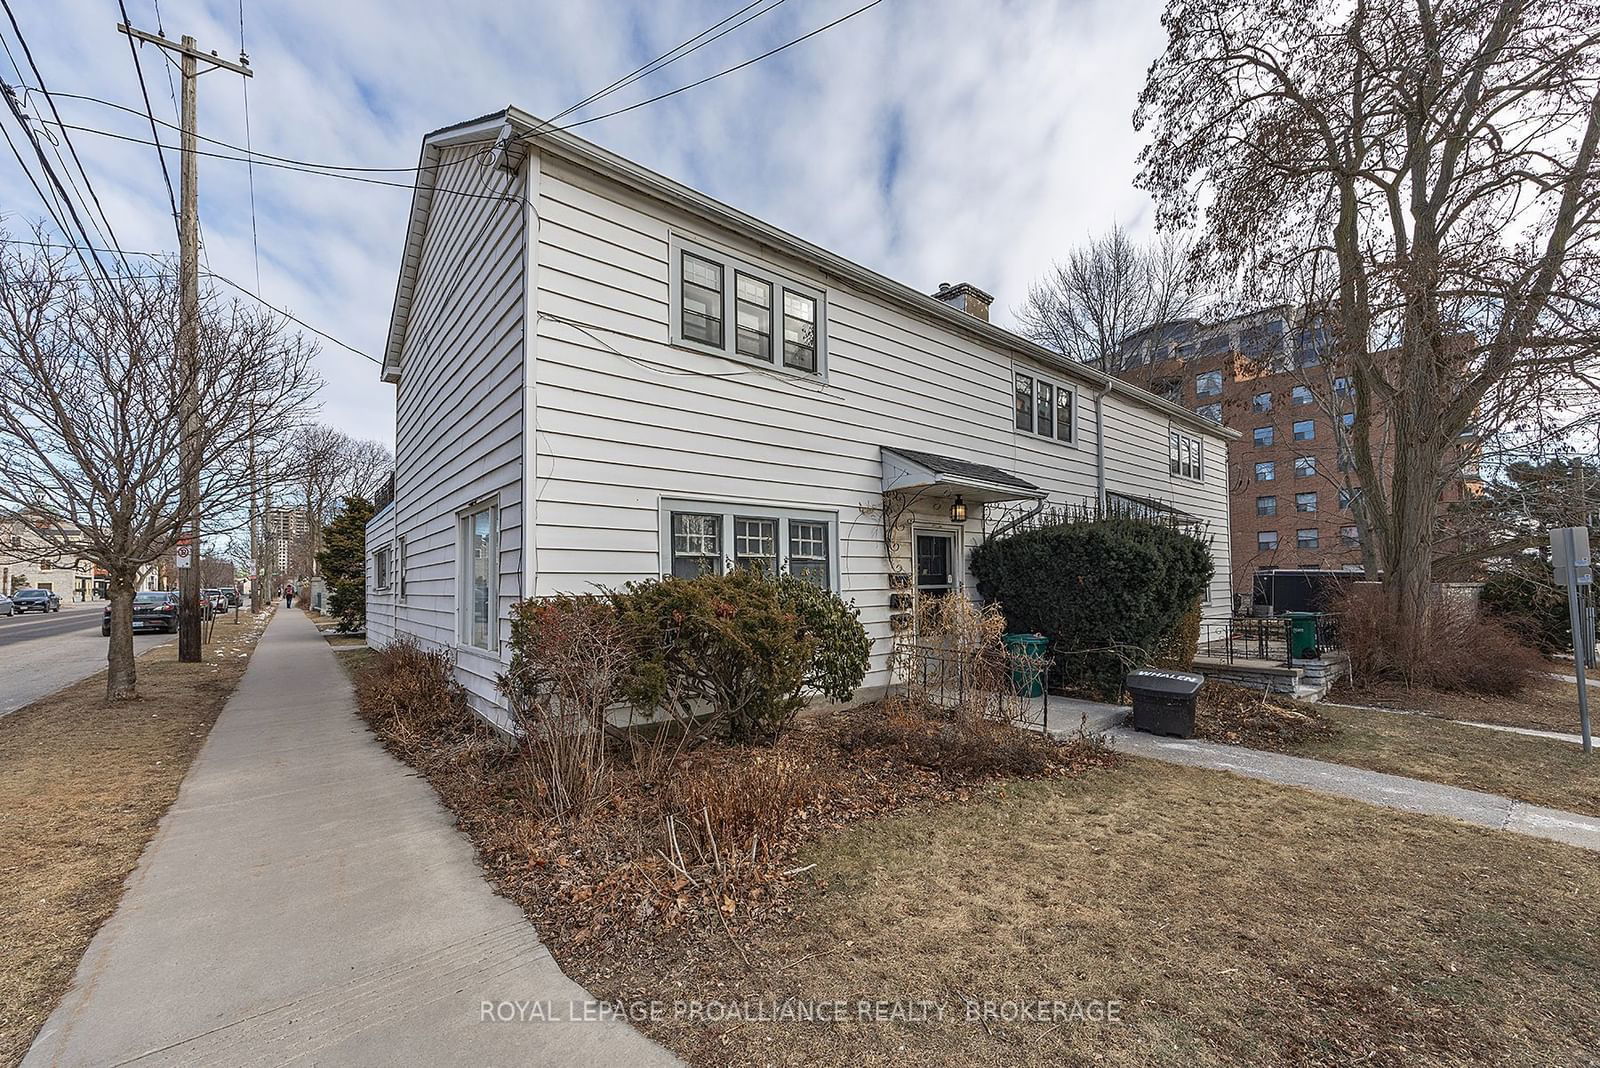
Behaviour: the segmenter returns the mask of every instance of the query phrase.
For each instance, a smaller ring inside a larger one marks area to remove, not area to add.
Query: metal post
[[[1576,682],[1584,753],[1591,754],[1592,750],[1587,688],[1588,639],[1584,632],[1580,588],[1592,585],[1592,570],[1589,552],[1587,528],[1581,527],[1554,528],[1551,532],[1552,561],[1557,578],[1565,583],[1567,590]]]

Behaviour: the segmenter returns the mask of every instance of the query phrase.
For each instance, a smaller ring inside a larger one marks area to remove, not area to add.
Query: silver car
[[[10,617],[14,614],[15,610],[14,604],[10,597],[0,592],[0,616]]]

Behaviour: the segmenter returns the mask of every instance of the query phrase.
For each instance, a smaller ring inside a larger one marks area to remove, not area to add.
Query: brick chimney
[[[941,283],[938,290],[933,297],[958,310],[962,311],[986,322],[989,321],[989,311],[994,297],[968,282],[961,282],[953,284],[947,282]]]

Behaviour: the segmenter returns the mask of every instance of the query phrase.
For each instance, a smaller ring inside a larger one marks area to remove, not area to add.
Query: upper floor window
[[[1304,513],[1315,513],[1318,509],[1318,494],[1314,491],[1309,492],[1300,492],[1295,494],[1296,511]]]
[[[1275,516],[1277,513],[1277,500],[1276,496],[1258,496],[1256,499],[1256,514],[1259,516]]]
[[[1169,443],[1169,470],[1172,475],[1203,482],[1202,444],[1200,439],[1175,431],[1170,432]]]
[[[1309,387],[1302,385],[1296,385],[1291,391],[1291,395],[1292,403],[1297,406],[1302,406],[1311,404],[1314,398],[1312,392]]]
[[[1253,430],[1253,441],[1254,445],[1263,447],[1272,445],[1274,440],[1274,428],[1270,426],[1258,427]]]
[[[1197,374],[1195,382],[1195,392],[1197,397],[1219,396],[1222,391],[1222,375],[1220,369]]]
[[[1316,439],[1314,420],[1301,420],[1293,423],[1292,428],[1293,440],[1298,441],[1307,441]]]
[[[1252,410],[1256,412],[1266,412],[1272,410],[1273,393],[1269,392],[1264,392],[1254,395],[1252,402]]]
[[[1222,406],[1220,402],[1214,402],[1209,404],[1199,406],[1195,408],[1195,413],[1201,417],[1217,423],[1222,423]]]
[[[824,301],[822,292],[731,255],[673,237],[671,243],[671,330],[677,344],[745,361],[805,374],[825,374],[826,352]]]
[[[1348,378],[1343,376],[1334,378],[1332,386],[1333,391],[1336,396],[1347,396],[1353,393],[1353,389]]]
[[[1360,547],[1360,540],[1358,527],[1353,525],[1340,526],[1340,537],[1342,545],[1347,548],[1356,548]]]
[[[1275,531],[1260,531],[1257,538],[1258,550],[1263,551],[1272,551],[1277,549],[1278,545],[1278,533]]]
[[[1295,458],[1294,463],[1295,478],[1313,477],[1316,473],[1316,467],[1315,456],[1301,456]]]
[[[1020,430],[1065,442],[1072,442],[1075,431],[1075,392],[1071,387],[1019,372],[1015,376],[1015,427]]]
[[[1259,462],[1254,465],[1254,476],[1256,481],[1261,482],[1275,480],[1275,462],[1269,461],[1265,462]]]
[[[1316,528],[1305,528],[1297,530],[1296,543],[1298,549],[1317,549],[1320,543],[1319,532]]]
[[[1349,412],[1341,414],[1340,419],[1342,424],[1346,429],[1353,428],[1355,417],[1355,413]]]

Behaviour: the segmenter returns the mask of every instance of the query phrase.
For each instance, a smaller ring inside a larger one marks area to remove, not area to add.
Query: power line
[[[70,137],[63,133],[63,139],[75,165],[83,180],[84,187],[105,228],[101,232],[121,257],[120,243],[89,176]],[[48,92],[42,72],[34,58],[30,47],[8,0],[0,0],[22,52],[57,121],[61,118]],[[61,160],[64,171],[66,168],[65,160]],[[95,224],[98,231],[101,225]],[[123,267],[128,267],[124,260]],[[16,60],[12,57],[14,67]]]
[[[557,127],[557,131],[569,130],[608,118],[617,116],[669,98],[748,67],[801,43],[849,20],[880,4],[884,0],[870,0],[870,2],[822,26],[759,55],[726,69],[666,92],[619,109]]]
[[[52,209],[51,214],[67,239],[74,242],[81,236],[86,247],[93,247],[93,242],[74,205],[68,196],[62,183],[38,142],[38,138],[28,122],[10,86],[0,85],[0,95],[4,97],[14,119],[34,150],[42,171],[61,200],[62,204],[72,221],[77,237],[73,236]],[[111,278],[104,265],[96,256],[93,261],[107,284],[111,285]],[[12,145],[13,150],[21,164],[21,156]]]
[[[128,35],[127,39],[144,102],[146,115],[150,121],[153,143],[157,148],[162,171],[169,197],[169,203],[175,228],[179,225],[179,213],[176,196],[160,140],[137,49],[132,36]],[[132,21],[127,12],[124,0],[118,0],[124,26],[133,26]]]
[[[253,171],[253,157],[248,88],[249,79],[241,79],[247,157],[252,161],[247,163],[251,225],[252,246],[256,286],[259,291],[261,285],[260,274],[259,249]],[[240,40],[240,64],[247,64],[245,40],[244,11],[244,0],[238,0],[238,5]]]

